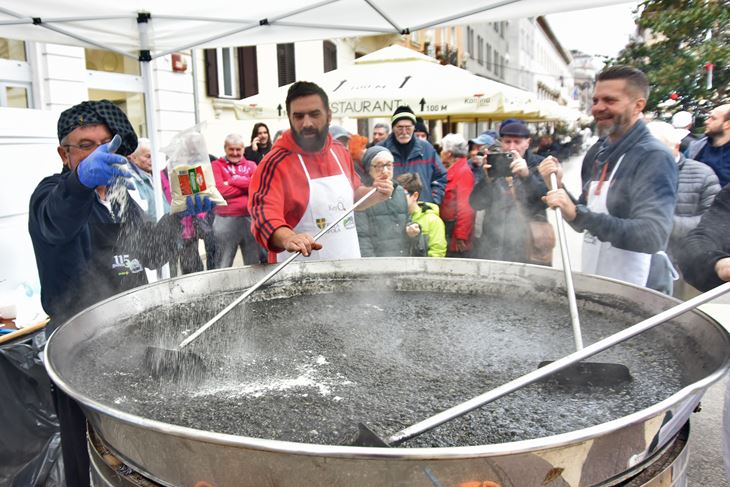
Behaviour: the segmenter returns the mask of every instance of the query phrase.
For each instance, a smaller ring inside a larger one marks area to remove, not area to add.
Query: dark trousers
[[[67,487],[90,487],[90,468],[86,437],[86,419],[84,414],[77,402],[67,395],[53,384],[51,384],[51,390],[60,427],[62,454]]]

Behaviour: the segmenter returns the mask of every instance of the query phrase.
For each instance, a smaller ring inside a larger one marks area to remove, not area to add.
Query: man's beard
[[[705,130],[705,135],[709,138],[711,139],[716,137],[720,137],[722,136],[724,132],[720,129],[711,129],[706,127]]]
[[[306,128],[302,130],[302,133],[297,132],[295,128],[290,124],[294,140],[300,148],[307,152],[315,152],[320,150],[324,147],[329,131],[329,124],[325,125],[320,132],[313,128]],[[311,135],[316,133],[316,137],[304,137],[304,135]]]
[[[597,125],[599,137],[616,136],[620,137],[624,135],[626,126],[625,127],[625,122],[629,119],[624,115],[614,115],[612,121],[612,123],[608,126],[603,126]]]

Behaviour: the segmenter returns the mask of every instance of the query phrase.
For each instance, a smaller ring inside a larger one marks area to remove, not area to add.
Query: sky
[[[630,35],[635,32],[634,17],[632,13],[638,3],[634,2],[624,3],[602,7],[547,15],[546,17],[551,28],[562,44],[567,50],[576,49],[588,54],[602,55],[611,57],[615,57],[618,53],[628,42]]]

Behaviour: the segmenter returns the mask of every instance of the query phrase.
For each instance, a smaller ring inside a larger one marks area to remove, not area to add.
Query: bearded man
[[[280,262],[296,251],[319,260],[331,259],[360,258],[360,253],[354,217],[346,218],[321,238],[321,243],[315,242],[313,236],[340,216],[371,189],[362,185],[348,150],[342,144],[334,143],[328,129],[332,118],[327,95],[322,88],[311,82],[301,81],[293,84],[288,91],[286,105],[290,129],[284,132],[258,166],[249,189],[249,209],[252,220],[252,230],[256,240],[269,251],[269,263]],[[377,203],[388,199],[393,191],[392,180],[375,180],[376,192],[357,209],[363,210]]]
[[[641,286],[646,286],[652,254],[665,250],[672,227],[676,196],[678,172],[671,152],[647,130],[642,114],[649,94],[648,81],[644,73],[631,66],[611,66],[599,73],[594,91],[592,112],[601,138],[586,154],[582,167],[582,192],[577,200],[566,192],[561,183],[562,171],[556,158],[548,157],[540,164],[539,171],[550,188],[550,174],[556,172],[560,189],[549,192],[545,199],[548,206],[562,209],[564,218],[576,231],[585,232],[582,254],[582,271],[622,280]]]

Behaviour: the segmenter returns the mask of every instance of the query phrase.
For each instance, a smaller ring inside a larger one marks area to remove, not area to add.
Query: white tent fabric
[[[366,118],[371,117],[390,117],[398,105],[410,105],[418,116],[428,119],[433,118],[457,120],[502,119],[517,116],[540,117],[535,94],[474,75],[465,70],[450,65],[442,66],[436,59],[395,44],[354,60],[354,64],[321,75],[311,80],[319,85],[327,92],[334,117]],[[284,103],[289,84],[236,102],[236,110],[239,118],[286,118]]]
[[[469,23],[489,22],[540,15],[548,13],[584,9],[618,3],[626,0],[453,0],[446,2],[430,0],[280,0],[265,2],[232,2],[228,0],[127,0],[115,2],[100,2],[96,0],[3,0],[0,6],[0,37],[107,49],[140,60],[144,84],[146,116],[153,154],[157,153],[156,107],[154,99],[150,60],[178,51],[196,47],[242,46],[389,33],[403,34],[433,27]],[[162,217],[160,174],[161,165],[155,156],[153,160],[153,173],[158,213]]]
[[[92,45],[138,57],[140,51],[149,50],[152,58],[193,47],[239,46],[390,33],[405,33],[436,26],[497,21],[563,11],[583,9],[618,3],[625,0],[453,0],[447,2],[422,0],[280,0],[265,2],[232,2],[228,0],[127,0],[120,2],[104,2],[85,0],[3,0],[0,10],[0,37],[84,46]]]

